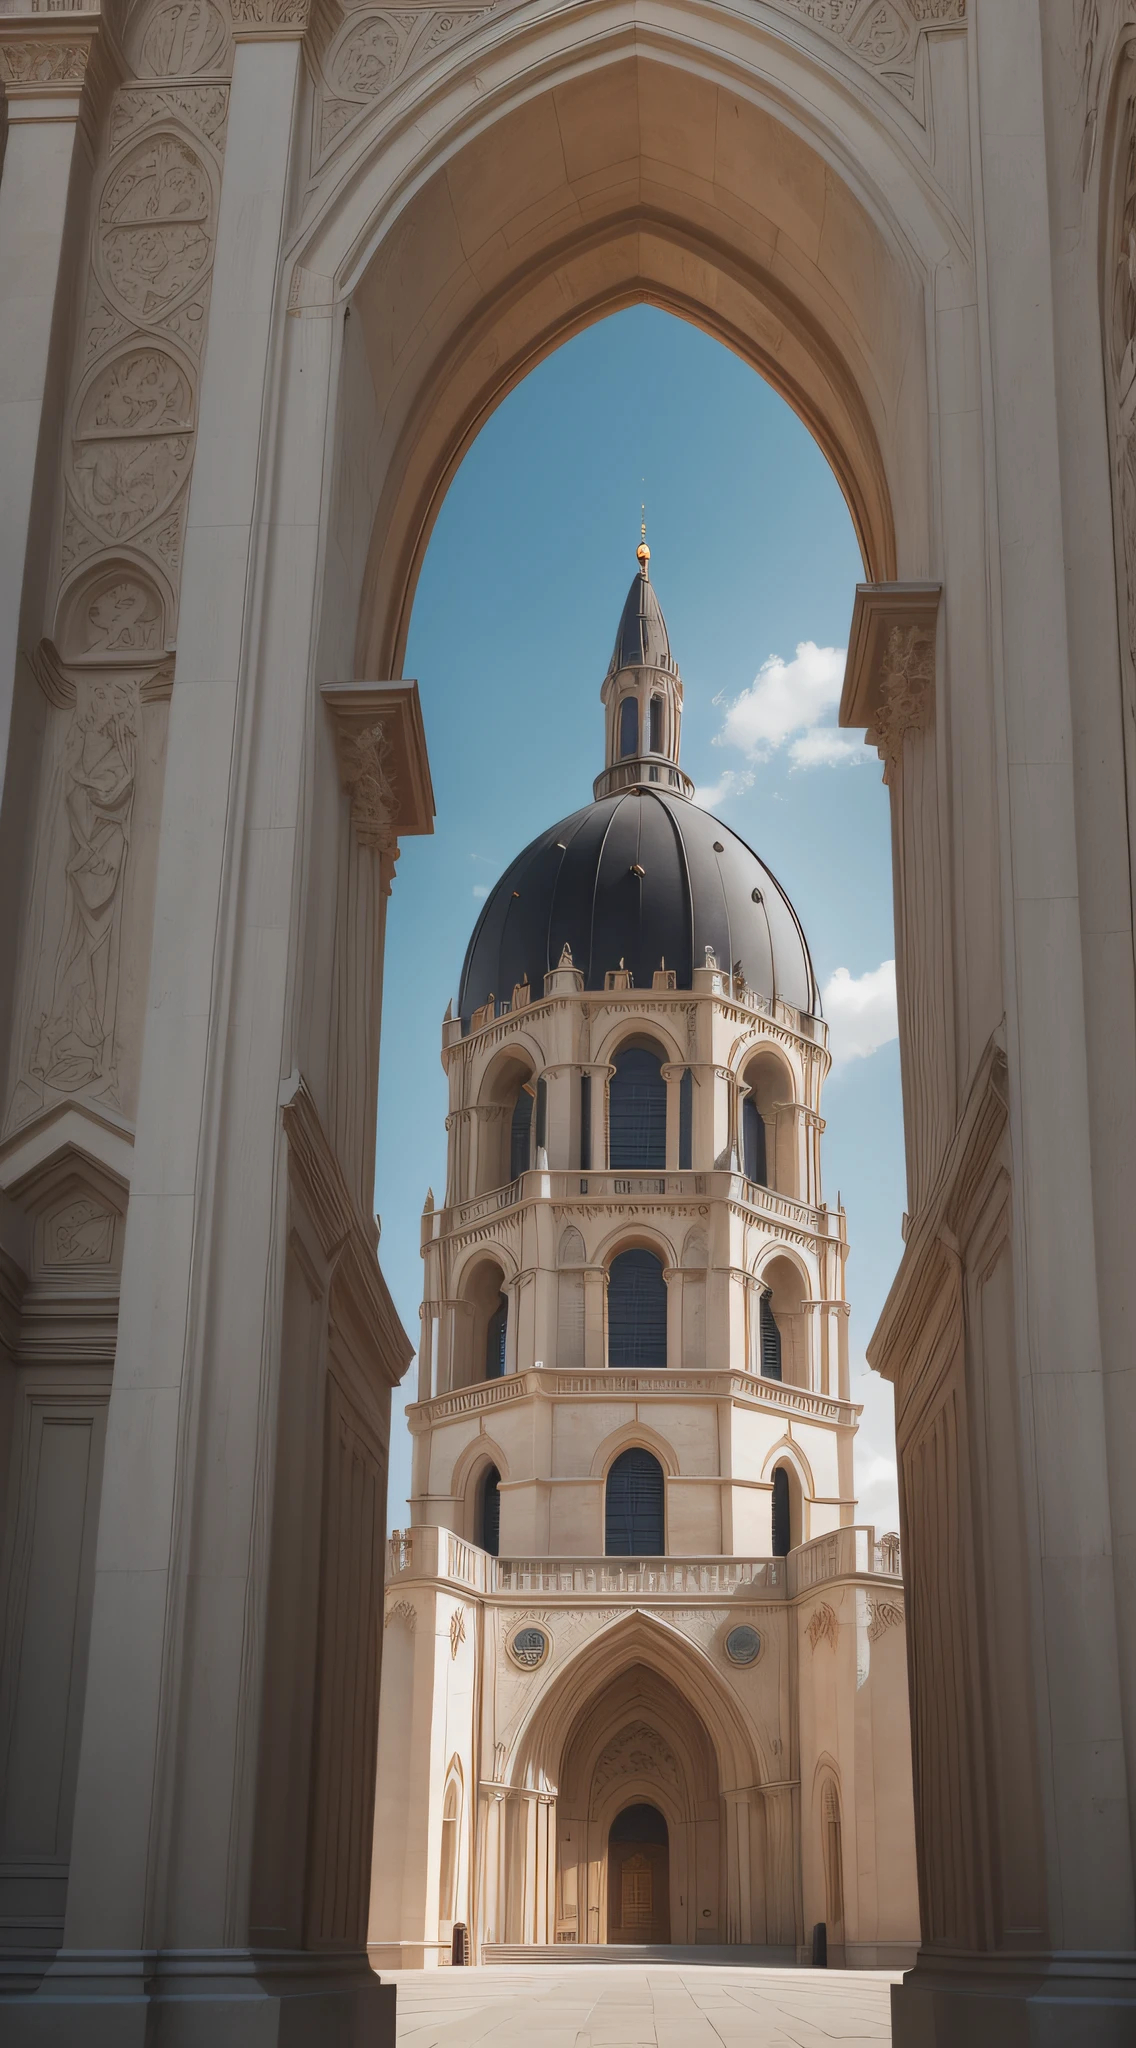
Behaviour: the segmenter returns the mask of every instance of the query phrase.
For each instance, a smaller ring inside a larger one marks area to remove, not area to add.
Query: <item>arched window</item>
[[[843,1916],[842,1830],[839,1792],[833,1780],[827,1779],[824,1785],[822,1804],[822,1843],[826,1893],[826,1909],[827,1923],[830,1933],[842,1930]]]
[[[609,1164],[612,1171],[631,1169],[664,1170],[666,1163],[666,1088],[658,1055],[645,1048],[632,1046],[616,1053],[613,1063],[615,1070],[609,1085]]]
[[[456,1911],[461,1801],[461,1786],[456,1776],[451,1776],[446,1788],[443,1811],[439,1890],[439,1915],[443,1922],[452,1924]]]
[[[665,1549],[664,1474],[658,1460],[645,1448],[633,1447],[616,1458],[608,1473],[605,1506],[605,1554],[615,1556],[663,1556]]]
[[[667,1361],[667,1289],[661,1260],[648,1250],[636,1248],[616,1255],[609,1268],[607,1300],[608,1326],[608,1364],[610,1368],[665,1368]]]
[[[650,751],[658,754],[663,751],[663,725],[664,703],[662,696],[657,694],[651,696],[649,709]]]
[[[774,1557],[787,1557],[791,1547],[791,1514],[789,1476],[785,1467],[780,1465],[774,1469],[772,1491],[772,1549]]]
[[[629,696],[622,700],[619,707],[619,754],[621,759],[633,756],[638,752],[638,705],[635,697]]]
[[[478,1508],[478,1541],[482,1549],[495,1558],[499,1553],[500,1517],[499,1473],[496,1467],[489,1466],[480,1482]]]
[[[768,1293],[762,1293],[759,1306],[760,1326],[760,1368],[762,1376],[777,1381],[782,1381],[782,1359],[781,1336]]]
[[[743,1172],[748,1180],[767,1187],[766,1133],[764,1119],[753,1096],[749,1095],[744,1098],[742,1105],[742,1138]]]
[[[510,1182],[529,1169],[531,1161],[531,1139],[534,1097],[529,1087],[522,1085],[517,1097],[512,1114],[510,1137]]]
[[[508,1308],[507,1297],[502,1293],[499,1298],[497,1307],[490,1316],[487,1325],[485,1367],[485,1379],[489,1380],[504,1377],[506,1369],[506,1351]]]

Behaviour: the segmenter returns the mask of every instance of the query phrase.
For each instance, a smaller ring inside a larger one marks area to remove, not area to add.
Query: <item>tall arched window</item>
[[[783,1378],[781,1336],[768,1293],[762,1293],[759,1306],[760,1326],[760,1368],[762,1376],[777,1381]]]
[[[531,1161],[531,1142],[534,1098],[529,1088],[522,1085],[513,1109],[510,1134],[510,1181],[514,1180],[529,1168]]]
[[[785,1466],[778,1466],[773,1473],[772,1500],[772,1549],[774,1557],[787,1557],[791,1547],[791,1514],[789,1476]]]
[[[651,697],[649,709],[650,729],[650,751],[654,753],[663,752],[663,725],[664,703],[662,696],[656,694]]]
[[[488,1319],[486,1341],[485,1376],[487,1380],[504,1377],[506,1369],[506,1353],[508,1306],[507,1297],[502,1293],[499,1298],[498,1305]]]
[[[667,1289],[661,1260],[648,1250],[636,1248],[616,1255],[609,1268],[607,1300],[608,1326],[608,1364],[610,1368],[665,1368],[667,1361]]]
[[[628,758],[638,753],[638,704],[634,697],[629,696],[622,700],[619,707],[619,758]]]
[[[478,1541],[481,1548],[495,1558],[499,1553],[500,1517],[499,1473],[496,1467],[490,1466],[484,1474],[479,1486],[478,1513]]]
[[[630,1046],[617,1053],[613,1062],[615,1070],[609,1085],[609,1164],[612,1171],[631,1169],[664,1170],[666,1163],[666,1087],[659,1057],[647,1048]]]
[[[753,1096],[749,1095],[744,1098],[742,1105],[742,1146],[744,1175],[751,1181],[763,1186],[768,1186],[767,1172],[766,1135],[764,1119]]]
[[[461,1785],[456,1776],[451,1776],[446,1788],[443,1811],[439,1890],[439,1914],[442,1922],[452,1924],[456,1913],[461,1803]]]
[[[616,1458],[608,1473],[605,1506],[605,1554],[615,1556],[662,1556],[665,1550],[664,1475],[659,1461],[645,1448],[633,1447]]]
[[[842,1830],[839,1792],[833,1780],[827,1779],[824,1785],[822,1804],[822,1840],[826,1896],[826,1913],[829,1932],[838,1934],[842,1931],[843,1913]]]

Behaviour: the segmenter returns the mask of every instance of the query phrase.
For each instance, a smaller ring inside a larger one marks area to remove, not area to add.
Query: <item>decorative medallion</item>
[[[212,209],[212,190],[205,166],[189,146],[174,135],[162,134],[142,142],[126,157],[105,189],[100,208],[100,241],[97,253],[107,290],[129,316],[148,322],[159,316],[192,287],[209,260],[211,249],[208,225]]]
[[[725,1641],[726,1656],[735,1665],[748,1666],[756,1662],[761,1652],[762,1640],[760,1633],[750,1624],[735,1626],[728,1634]]]
[[[533,1670],[542,1664],[547,1657],[551,1646],[549,1638],[543,1629],[528,1624],[517,1630],[507,1645],[511,1657],[522,1669]]]

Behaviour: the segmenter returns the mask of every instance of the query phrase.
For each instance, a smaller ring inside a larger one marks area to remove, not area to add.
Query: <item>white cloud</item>
[[[869,1056],[898,1034],[895,962],[889,959],[876,968],[854,978],[846,967],[837,967],[822,991],[823,1010],[829,1025],[831,1051],[836,1065]]]
[[[755,777],[751,770],[735,771],[726,769],[713,784],[700,785],[696,788],[694,801],[703,809],[715,810],[731,798],[752,787]]]
[[[862,739],[848,735],[833,727],[818,726],[807,730],[794,740],[790,748],[790,758],[795,769],[855,763],[866,756]]]
[[[829,720],[839,701],[845,669],[846,650],[805,641],[798,644],[792,661],[770,655],[750,687],[727,707],[725,722],[714,744],[738,747],[750,760],[766,761],[791,740],[790,757],[794,769],[836,765],[864,759],[864,751],[858,740],[847,739]]]
[[[490,892],[488,886],[474,885],[472,891],[474,898],[479,899],[483,899],[487,897]]]

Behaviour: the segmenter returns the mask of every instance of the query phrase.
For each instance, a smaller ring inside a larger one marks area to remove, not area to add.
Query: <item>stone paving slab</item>
[[[542,1967],[537,1971],[501,1965],[466,1970],[382,1971],[383,1980],[398,1985],[397,2042],[401,2048],[567,2048],[742,2048],[887,2048],[890,2043],[890,1985],[901,1980],[898,1972],[844,1972],[681,1964],[670,1966],[653,1962],[648,1965]]]

